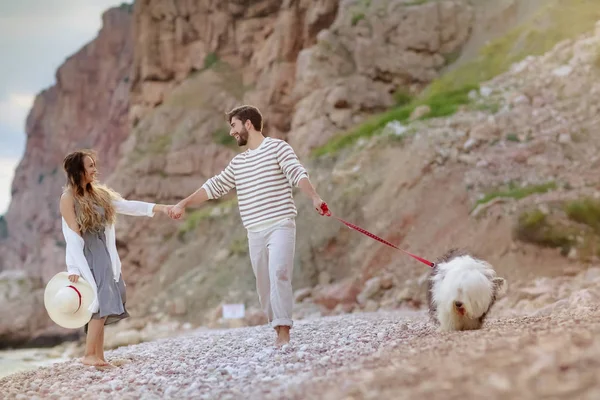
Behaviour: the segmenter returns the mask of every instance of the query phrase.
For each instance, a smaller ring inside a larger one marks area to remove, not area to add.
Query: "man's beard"
[[[237,142],[238,146],[241,147],[246,145],[247,144],[249,135],[247,129],[244,127],[243,127],[241,132],[238,133],[239,137],[239,139]]]

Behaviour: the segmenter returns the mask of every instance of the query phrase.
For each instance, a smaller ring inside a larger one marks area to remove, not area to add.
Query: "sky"
[[[25,144],[25,121],[36,94],[54,84],[56,70],[67,58],[96,37],[102,23],[101,16],[106,9],[124,3],[133,3],[129,0],[0,0],[0,215],[5,212],[10,201],[10,189],[15,169],[24,152]]]

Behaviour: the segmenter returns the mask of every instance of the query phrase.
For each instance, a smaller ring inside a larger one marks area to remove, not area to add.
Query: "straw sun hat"
[[[50,318],[57,324],[62,327],[70,329],[76,329],[82,327],[90,321],[92,314],[88,309],[94,298],[94,292],[90,284],[80,277],[76,283],[69,281],[67,272],[60,272],[51,279],[46,286],[44,296],[44,304]]]

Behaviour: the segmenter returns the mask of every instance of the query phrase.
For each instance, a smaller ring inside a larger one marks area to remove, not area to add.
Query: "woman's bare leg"
[[[97,344],[100,338],[101,330],[103,328],[105,319],[91,319],[88,325],[88,330],[86,339],[86,343],[85,354],[81,362],[86,365],[99,366],[104,366],[108,364],[97,356],[99,355],[96,354]]]
[[[96,343],[95,353],[98,358],[104,362],[106,362],[104,355],[104,335],[105,325],[103,324],[100,329],[99,337]]]

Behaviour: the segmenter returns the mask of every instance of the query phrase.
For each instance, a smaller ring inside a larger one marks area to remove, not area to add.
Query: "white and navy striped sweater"
[[[234,188],[237,192],[239,209],[244,227],[250,231],[262,229],[284,218],[294,218],[297,214],[292,194],[292,187],[297,187],[299,182],[303,178],[308,178],[308,173],[299,161],[292,147],[285,141],[278,139],[266,137],[258,148],[241,153],[234,157],[226,168],[219,174],[211,178],[202,186],[210,199],[216,199],[225,195]]]

